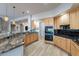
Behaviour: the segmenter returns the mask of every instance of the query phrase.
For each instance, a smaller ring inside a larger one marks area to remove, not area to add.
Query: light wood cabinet
[[[77,51],[75,50],[77,50],[74,42],[71,40],[71,55],[75,56]]]
[[[35,29],[36,28],[36,24],[33,22],[36,20],[32,20],[32,29]]]
[[[24,38],[24,44],[27,45],[30,43],[30,35],[26,36]]]
[[[70,39],[57,36],[55,36],[54,41],[53,41],[55,45],[61,48],[67,52],[74,56],[79,56],[79,45],[78,45],[73,41]]]
[[[66,50],[66,39],[62,37],[61,38],[61,43],[59,44],[61,44],[60,48],[61,48],[65,50]]]
[[[76,20],[77,22],[76,15],[76,10],[74,10],[70,12],[70,28],[73,29],[77,29],[77,25]]]
[[[74,56],[79,56],[79,47],[75,42],[71,41],[71,54]]]
[[[76,45],[76,56],[79,56],[79,46]]]
[[[54,23],[55,29],[60,29],[60,25],[68,25],[70,23],[69,18],[69,13],[66,14],[61,16],[58,16],[54,18]]]
[[[33,43],[33,42],[38,40],[38,33],[28,33],[30,34],[26,34],[24,38],[24,45],[27,45]]]
[[[34,34],[32,33],[29,38],[30,38],[30,42],[33,42],[34,40]]]
[[[55,29],[60,29],[61,21],[60,22],[59,17],[55,17],[54,20],[54,25]]]
[[[56,36],[54,37],[55,39],[53,41],[55,45],[60,46],[60,38]]]
[[[71,44],[70,42],[72,41],[70,39],[66,39],[66,46],[67,46],[66,50],[69,54],[70,53],[71,47],[70,43]]]
[[[46,18],[41,21],[46,25],[52,25],[53,26],[54,25],[54,21],[53,17],[48,17],[50,18]]]
[[[70,28],[73,29],[79,29],[79,8],[75,8],[77,9],[73,9],[73,10],[69,12],[70,16]]]

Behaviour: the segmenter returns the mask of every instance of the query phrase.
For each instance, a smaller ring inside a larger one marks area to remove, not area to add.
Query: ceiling
[[[60,3],[10,3],[6,4],[4,3],[0,3],[0,15],[3,16],[6,14],[6,6],[7,8],[7,14],[10,18],[11,19],[20,17],[24,16],[28,14],[27,12],[29,9],[29,14],[31,14],[31,15],[40,13],[52,10],[53,9],[60,5]],[[15,9],[12,7],[15,6]],[[15,17],[14,15],[15,13]],[[14,12],[14,10],[15,10],[15,11]]]

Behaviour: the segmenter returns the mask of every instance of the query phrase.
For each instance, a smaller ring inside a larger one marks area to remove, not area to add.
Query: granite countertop
[[[4,53],[13,49],[24,44],[23,39],[25,34],[37,33],[39,32],[34,29],[24,32],[19,33],[15,33],[9,34],[11,33],[6,34],[8,33],[0,34],[0,54],[3,53]],[[21,36],[21,34],[22,34],[22,35]]]
[[[24,44],[23,39],[24,36],[18,36],[20,37],[16,37],[11,39],[12,38],[8,39],[3,39],[1,43],[0,44],[0,54],[3,53],[4,53],[15,48]]]
[[[65,30],[61,29],[58,29],[57,31],[56,29],[54,35],[59,36],[70,39],[79,45],[79,29],[74,29],[76,30],[72,29]]]

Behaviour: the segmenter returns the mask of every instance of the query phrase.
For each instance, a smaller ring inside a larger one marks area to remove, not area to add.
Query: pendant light
[[[14,12],[14,19],[15,17],[15,6],[13,6]],[[15,22],[15,18],[14,21],[11,23],[15,25],[16,23]]]
[[[5,8],[6,13],[5,11],[6,15],[3,17],[4,21],[8,21],[9,19],[9,18],[7,14],[7,6],[9,5],[5,4],[5,6],[6,10]]]

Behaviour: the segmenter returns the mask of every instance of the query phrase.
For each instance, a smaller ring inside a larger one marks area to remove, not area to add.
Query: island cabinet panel
[[[29,37],[30,39],[30,43],[34,41],[34,35],[32,34],[28,35],[31,37]]]
[[[25,35],[24,40],[24,44],[26,45],[30,43],[30,35],[27,35],[27,38]]]
[[[24,45],[27,45],[33,43],[33,42],[38,40],[38,33],[28,33],[30,34],[26,34],[24,38]]]

